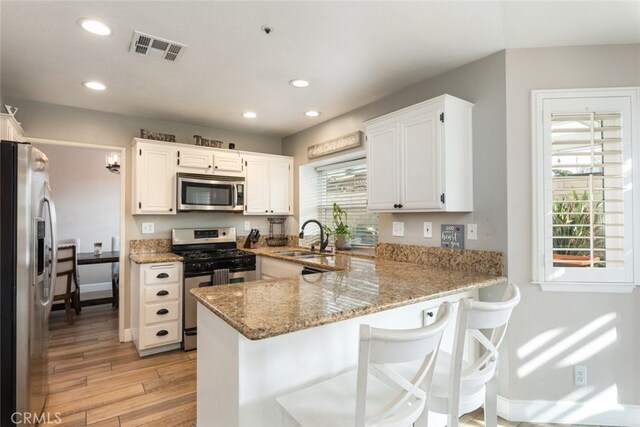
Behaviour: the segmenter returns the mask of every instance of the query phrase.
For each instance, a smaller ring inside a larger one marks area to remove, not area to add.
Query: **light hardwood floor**
[[[196,351],[186,352],[179,350],[142,358],[138,356],[133,343],[119,343],[117,330],[118,316],[109,304],[100,306],[84,307],[72,326],[67,324],[64,311],[52,312],[50,323],[50,393],[45,410],[53,421],[57,412],[62,420],[61,426],[90,426],[101,427],[124,426],[153,426],[157,427],[192,426],[196,416]],[[484,426],[482,409],[461,417],[461,427],[477,427]],[[513,423],[500,419],[498,425],[506,427],[517,427],[552,426],[527,423]]]

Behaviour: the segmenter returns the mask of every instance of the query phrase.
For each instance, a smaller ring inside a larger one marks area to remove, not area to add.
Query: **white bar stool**
[[[410,426],[423,413],[432,377],[435,358],[444,330],[452,315],[452,305],[446,302],[441,305],[435,322],[427,327],[407,330],[393,330],[373,328],[368,325],[360,325],[359,359],[357,368],[332,378],[278,398],[284,425],[301,426]],[[409,365],[411,370],[409,375],[400,375],[396,367]]]
[[[483,302],[466,299],[460,300],[453,351],[453,355],[441,350],[438,355],[429,395],[428,411],[447,415],[447,426],[455,427],[459,426],[459,416],[473,411],[484,404],[485,427],[497,427],[497,375],[498,349],[505,335],[512,310],[520,302],[520,293],[517,285],[509,284],[501,302]],[[482,348],[480,352],[474,352],[477,356],[472,362],[463,361],[464,347],[468,342],[467,333],[479,342]],[[418,425],[426,425],[426,410]]]

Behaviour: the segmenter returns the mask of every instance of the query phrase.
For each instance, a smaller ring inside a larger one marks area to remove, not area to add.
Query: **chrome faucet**
[[[325,252],[325,250],[329,242],[329,235],[328,237],[327,235],[325,240],[324,232],[324,228],[320,222],[316,220],[312,219],[307,221],[302,225],[301,229],[301,233],[300,231],[299,236],[300,239],[304,238],[304,230],[306,225],[311,222],[315,223],[319,226],[320,230],[320,248],[319,252]]]

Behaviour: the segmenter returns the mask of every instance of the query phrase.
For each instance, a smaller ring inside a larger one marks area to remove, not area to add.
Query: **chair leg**
[[[67,316],[67,320],[70,325],[73,325],[74,323],[73,315],[71,309],[71,298],[72,297],[68,296],[64,298],[65,311]]]
[[[484,407],[485,427],[497,427],[497,369],[492,378],[486,383],[485,390],[485,402]]]
[[[73,296],[73,303],[75,311],[76,314],[79,315],[81,311],[80,295],[79,290],[77,287],[76,291]]]
[[[118,308],[119,300],[119,293],[118,284],[119,278],[112,278],[112,307],[114,308]]]

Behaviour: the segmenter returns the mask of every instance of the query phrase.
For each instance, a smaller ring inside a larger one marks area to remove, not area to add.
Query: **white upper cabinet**
[[[205,147],[182,148],[178,146],[177,153],[178,157],[177,162],[177,171],[183,173],[209,174],[231,176],[244,176],[244,167],[242,158],[240,152],[235,150],[228,150]]]
[[[255,153],[251,155],[245,155],[246,169],[246,199],[245,214],[256,215],[288,215],[292,213],[293,179],[293,158],[282,156],[260,155]]]
[[[473,211],[472,160],[472,111],[473,104],[448,95],[444,95],[365,122],[368,147],[367,161],[368,165],[368,208],[373,211],[396,212]]]
[[[240,152],[232,150],[217,150],[213,152],[213,173],[215,174],[233,176],[244,176],[244,166],[242,157]]]
[[[162,143],[148,142],[144,140],[134,139],[133,150],[133,194],[132,206],[133,214],[176,214],[176,178],[177,150],[174,146]]]
[[[176,170],[179,172],[206,174],[211,173],[213,168],[213,154],[207,150],[199,149],[195,148],[193,149],[177,148],[177,155]]]
[[[9,141],[24,142],[24,133],[20,125],[12,115],[2,113],[0,116],[0,139]]]

